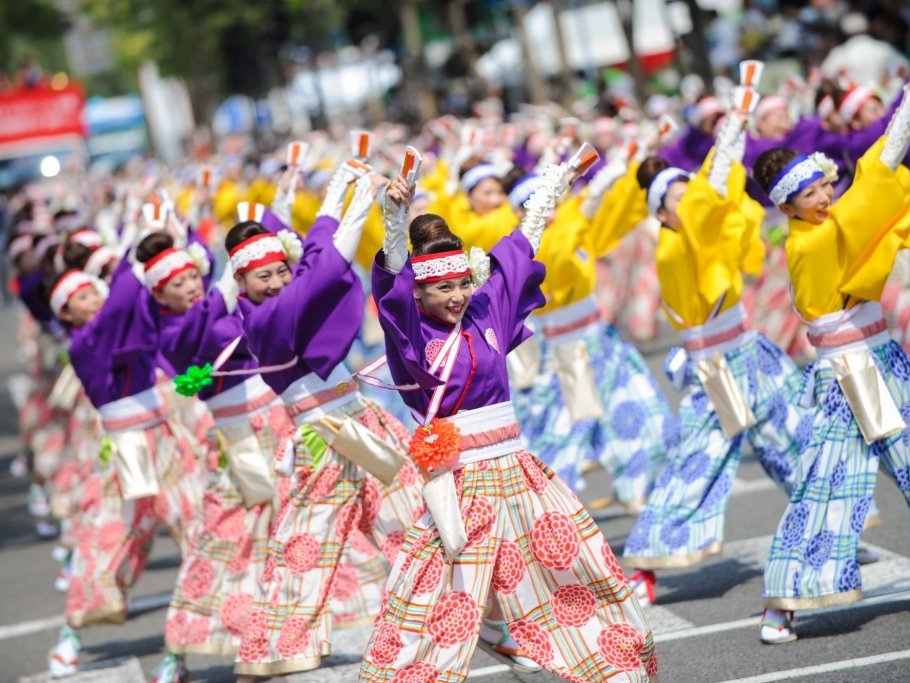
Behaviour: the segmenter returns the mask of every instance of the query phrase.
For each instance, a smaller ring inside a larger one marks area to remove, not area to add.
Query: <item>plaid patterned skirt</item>
[[[559,381],[548,360],[544,361],[545,369],[529,390],[513,392],[513,404],[529,447],[573,489],[578,490],[583,486],[581,478],[582,467],[586,461],[598,462],[611,474],[617,499],[632,508],[642,505],[676,437],[676,420],[652,373],[635,347],[623,340],[612,325],[597,324],[584,337],[592,370],[604,408],[604,417],[573,423],[569,416]],[[548,356],[546,343],[541,341],[544,359]]]
[[[182,556],[187,554],[201,509],[201,473],[203,449],[181,424],[164,422],[143,431],[153,457],[159,488],[157,496],[125,501],[121,497],[119,481],[113,463],[100,463],[82,487],[78,540],[72,556],[72,578],[66,602],[66,622],[75,629],[93,623],[121,623],[126,617],[125,591],[135,583],[146,565],[158,525],[162,523],[179,545]]]
[[[766,606],[786,610],[803,609],[850,602],[861,599],[861,576],[856,554],[862,530],[870,512],[879,463],[894,480],[910,504],[910,428],[897,436],[867,445],[828,363],[815,363],[806,369],[804,391],[813,399],[812,420],[803,436],[806,445],[798,460],[796,476],[789,503],[772,542],[764,575],[764,599]],[[874,349],[873,356],[905,421],[910,422],[910,359],[900,345],[892,341]]]
[[[623,554],[631,566],[647,569],[695,565],[708,555],[721,552],[725,514],[734,478],[740,462],[743,440],[749,440],[761,465],[773,480],[785,487],[794,479],[796,462],[802,441],[811,425],[811,416],[799,408],[800,374],[792,360],[762,335],[755,334],[738,348],[725,354],[729,367],[757,420],[755,426],[731,440],[724,436],[717,417],[690,361],[687,371],[687,389],[680,406],[680,444],[658,477],[644,509],[630,533]]]
[[[364,555],[376,558],[354,534],[359,529],[385,557],[394,558],[422,505],[416,468],[407,462],[392,485],[387,487],[330,448],[326,448],[317,467],[314,452],[304,439],[298,439],[290,494],[276,517],[267,560],[243,633],[234,671],[241,675],[272,676],[316,668],[331,651],[331,604],[335,599],[350,600],[358,574],[351,563]],[[370,402],[360,398],[330,413],[336,417],[351,416],[404,451],[409,434],[402,424]],[[346,552],[350,546],[355,555]]]
[[[360,669],[360,682],[458,683],[466,679],[485,608],[493,598],[499,600],[511,634],[528,656],[548,670],[574,682],[656,680],[657,662],[650,627],[605,538],[576,497],[553,471],[528,452],[522,451],[467,465],[455,472],[455,484],[468,537],[467,545],[455,560],[448,563],[430,513],[423,516],[408,532],[389,579],[387,599],[376,622]]]
[[[167,615],[165,627],[165,644],[170,653],[184,653],[233,655],[239,647],[241,630],[252,604],[257,583],[265,567],[274,503],[262,503],[249,507],[245,505],[236,479],[219,443],[213,437],[209,441],[208,484],[202,502],[202,527],[189,552],[183,558]],[[294,429],[284,404],[275,396],[274,401],[244,418],[249,432],[255,434],[263,458],[270,465],[280,441]],[[283,479],[275,503],[289,494],[290,480]],[[233,425],[231,434],[242,431]]]

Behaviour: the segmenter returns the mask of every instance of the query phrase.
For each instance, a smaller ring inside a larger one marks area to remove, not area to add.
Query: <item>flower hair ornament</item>
[[[833,162],[825,156],[821,163],[829,167],[824,170],[814,158],[800,154],[795,157],[776,177],[772,182],[768,191],[769,197],[775,206],[786,203],[792,199],[807,186],[816,181],[827,177]],[[836,178],[836,166],[834,172]]]
[[[471,272],[472,285],[476,288],[481,287],[489,278],[491,273],[490,266],[490,259],[487,253],[481,247],[472,247],[468,253],[467,258]]]
[[[303,247],[297,235],[289,230],[281,230],[277,234],[267,233],[255,235],[235,246],[229,253],[231,267],[234,273],[240,275],[262,266],[281,261],[286,261],[291,264],[299,263],[303,253]]]
[[[815,152],[809,155],[809,159],[813,161],[822,171],[827,181],[833,183],[837,181],[839,176],[838,170],[836,162],[823,153],[821,152]]]

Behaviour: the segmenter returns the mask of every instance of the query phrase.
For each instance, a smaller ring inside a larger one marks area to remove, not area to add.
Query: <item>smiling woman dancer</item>
[[[834,205],[829,160],[801,155],[782,147],[765,152],[756,162],[755,178],[789,219],[789,235],[786,245],[795,308],[809,327],[809,337],[820,359],[806,369],[803,398],[814,410],[811,440],[800,456],[790,502],[772,542],[764,576],[764,612],[760,635],[765,644],[794,641],[793,610],[852,602],[862,598],[860,570],[855,558],[863,525],[870,508],[880,462],[910,501],[910,442],[905,422],[910,416],[910,360],[900,345],[890,339],[879,301],[898,250],[904,247],[910,225],[910,172],[900,164],[910,144],[910,96],[905,95],[885,136],[861,158],[853,185]]]
[[[543,265],[533,260],[547,216],[568,182],[568,168],[561,166],[546,170],[543,185],[529,200],[520,228],[502,239],[490,252],[490,277],[475,291],[461,241],[438,215],[424,215],[410,225],[413,256],[408,257],[407,182],[402,176],[387,191],[385,242],[373,268],[373,290],[385,336],[390,370],[410,408],[425,418],[412,439],[409,452],[430,480],[424,492],[429,511],[408,532],[387,584],[388,594],[367,647],[360,673],[360,681],[457,682],[465,680],[491,590],[495,591],[510,632],[522,655],[573,682],[656,680],[657,664],[650,628],[604,537],[572,492],[550,469],[521,447],[520,429],[509,399],[506,354],[530,336],[523,320],[542,303]]]

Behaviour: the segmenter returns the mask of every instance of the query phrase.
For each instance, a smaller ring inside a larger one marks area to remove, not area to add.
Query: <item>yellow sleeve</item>
[[[237,186],[234,182],[228,181],[221,184],[216,191],[213,198],[213,213],[218,222],[225,225],[233,226],[236,222],[237,215],[236,210],[236,206],[241,200]]]
[[[419,185],[428,192],[435,194],[439,194],[440,192],[444,192],[445,186],[448,176],[448,165],[440,158],[431,172],[419,180]]]
[[[739,274],[740,261],[742,257],[741,241],[746,225],[745,218],[731,199],[722,197],[708,182],[707,173],[710,156],[701,170],[690,182],[676,211],[682,224],[683,237],[690,246],[695,265],[698,291],[709,302],[715,301],[732,287]],[[731,176],[741,170],[734,167]]]
[[[619,245],[623,237],[627,234],[646,218],[648,214],[645,191],[639,187],[636,176],[639,166],[639,162],[631,162],[625,174],[617,180],[604,197],[591,223],[592,247],[594,256],[598,258],[603,257]]]
[[[452,216],[447,221],[451,230],[464,241],[464,245],[467,251],[472,247],[478,247],[488,252],[496,245],[501,238],[511,233],[519,223],[518,219],[507,202],[491,212],[482,216],[478,215],[471,210],[466,197],[458,195],[459,204],[453,208]]]
[[[865,153],[858,163],[856,176],[851,187],[832,208],[831,214],[837,227],[838,239],[845,268],[839,289],[843,293],[860,299],[877,301],[891,271],[896,254],[908,237],[907,230],[910,224],[906,217],[910,202],[910,172],[892,172],[878,157],[885,140],[884,136]]]
[[[298,190],[296,194],[295,201],[292,210],[292,227],[299,233],[305,235],[314,221],[321,205],[321,200],[317,195],[309,191]]]
[[[377,202],[374,202],[366,219],[361,239],[354,260],[368,273],[372,267],[377,252],[381,249],[384,236],[384,228],[382,222],[382,212]]]
[[[741,208],[746,220],[746,229],[743,235],[743,246],[744,254],[741,265],[742,272],[756,277],[762,273],[766,250],[761,235],[762,226],[764,221],[765,209],[757,202],[746,195],[741,204]]]

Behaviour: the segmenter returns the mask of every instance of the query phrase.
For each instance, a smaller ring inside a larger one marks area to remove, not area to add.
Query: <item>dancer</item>
[[[861,599],[861,578],[856,556],[860,533],[871,505],[879,462],[896,481],[904,495],[910,499],[908,440],[905,421],[910,413],[910,358],[890,337],[878,302],[898,250],[903,247],[910,227],[910,172],[900,165],[910,142],[910,96],[905,95],[889,126],[889,132],[861,158],[853,185],[833,206],[832,163],[781,147],[763,154],[756,163],[755,176],[775,204],[788,216],[790,233],[786,247],[796,309],[808,325],[819,360],[806,369],[803,398],[812,408],[811,435],[801,453],[789,504],[772,542],[764,575],[764,611],[760,633],[761,641],[772,644],[794,641],[793,614],[794,610],[852,602]]]
[[[601,321],[595,296],[595,260],[610,251],[619,241],[616,222],[599,210],[603,202],[616,202],[628,207],[626,176],[628,149],[621,149],[614,159],[597,173],[582,196],[563,202],[544,232],[536,259],[545,264],[547,276],[541,288],[548,302],[532,316],[541,334],[540,353],[544,361],[531,370],[538,374],[529,390],[514,393],[513,403],[531,449],[575,491],[583,487],[582,475],[585,463],[599,463],[610,473],[617,498],[630,511],[639,512],[676,433],[675,417],[639,351],[622,339],[614,327]],[[540,177],[532,174],[516,182],[508,197],[519,217],[525,214],[523,205],[540,183]],[[605,497],[590,504],[595,509],[608,506],[613,497]],[[533,337],[527,344],[537,344]]]
[[[402,397],[423,418],[409,449],[429,480],[424,496],[430,510],[409,531],[388,584],[388,597],[373,630],[360,671],[360,681],[422,680],[465,680],[491,590],[502,610],[501,626],[521,655],[566,678],[579,681],[646,680],[658,672],[650,629],[607,543],[576,497],[551,470],[520,446],[520,430],[510,402],[505,355],[530,335],[523,323],[530,311],[542,304],[543,266],[533,260],[547,216],[569,181],[567,167],[547,169],[542,187],[530,198],[522,225],[490,251],[490,279],[474,292],[462,243],[440,217],[428,213],[414,221],[409,232],[405,220],[410,189],[402,176],[387,190],[386,239],[372,271],[392,377],[403,386]],[[408,232],[415,252],[408,258]]]
[[[270,543],[269,557],[243,633],[235,670],[245,681],[255,676],[272,676],[318,668],[322,657],[332,652],[329,609],[336,584],[342,579],[341,560],[358,528],[389,556],[400,544],[419,504],[415,469],[407,466],[383,485],[349,458],[359,453],[340,453],[331,434],[345,428],[403,453],[407,430],[374,404],[363,399],[343,362],[359,329],[364,305],[363,290],[351,264],[367,212],[384,180],[373,172],[358,179],[350,206],[339,224],[346,183],[335,184],[343,191],[327,194],[322,214],[308,232],[302,260],[291,275],[285,250],[265,229],[254,223],[242,223],[231,229],[226,241],[233,268],[251,301],[260,301],[244,313],[244,330],[249,347],[263,366],[273,366],[263,377],[286,405],[299,431],[276,467],[292,480],[288,506],[278,514]],[[279,295],[267,297],[263,294],[278,289]]]
[[[656,257],[666,313],[674,327],[681,330],[685,349],[672,349],[664,367],[685,393],[680,406],[680,443],[656,481],[655,486],[626,543],[623,553],[629,564],[641,570],[632,579],[641,599],[653,602],[654,568],[693,566],[709,555],[721,553],[725,513],[744,440],[748,439],[767,474],[782,484],[792,477],[792,466],[801,445],[795,437],[801,413],[794,407],[800,374],[791,359],[764,337],[749,328],[740,300],[744,273],[760,267],[758,225],[743,216],[745,171],[739,163],[744,143],[742,115],[733,112],[722,129],[716,147],[698,175],[692,177],[655,156],[645,160],[638,171],[640,185],[647,190],[648,209],[663,223]]]
[[[72,365],[93,405],[100,411],[105,437],[97,470],[83,488],[81,529],[72,564],[73,577],[69,588],[66,609],[67,623],[49,657],[50,674],[56,678],[76,673],[80,643],[74,630],[93,623],[121,623],[126,617],[125,591],[137,580],[145,565],[159,523],[164,525],[178,544],[182,554],[187,551],[192,526],[200,508],[201,488],[197,468],[203,451],[181,424],[167,421],[155,385],[155,354],[157,346],[157,324],[143,288],[128,259],[122,261],[115,272],[109,297],[105,300],[103,282],[78,271],[68,271],[58,278],[50,293],[53,312],[71,329],[70,357]]]

